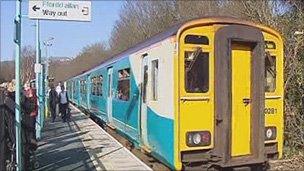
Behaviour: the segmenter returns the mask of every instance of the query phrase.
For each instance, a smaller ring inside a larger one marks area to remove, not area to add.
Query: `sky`
[[[74,57],[81,52],[82,48],[88,45],[99,42],[107,42],[111,34],[112,29],[115,23],[119,18],[119,13],[123,3],[123,1],[104,1],[92,0],[92,18],[91,22],[60,21],[41,20],[40,24],[41,32],[41,41],[47,40],[50,37],[54,37],[53,44],[50,50],[50,56],[59,57]],[[15,6],[15,1],[11,0],[0,0],[1,5],[0,9],[1,17],[0,19],[1,23],[1,61],[13,60],[14,56],[14,48],[15,46],[13,42],[14,36],[14,28]],[[22,46],[25,46],[29,45],[35,48],[35,21],[28,19],[26,16],[22,18]],[[22,14],[27,16],[28,10],[28,0],[22,0]],[[45,54],[43,45],[41,47],[42,51],[42,55]]]

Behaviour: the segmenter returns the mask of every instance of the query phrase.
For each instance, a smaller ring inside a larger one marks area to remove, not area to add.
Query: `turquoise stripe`
[[[173,131],[174,121],[171,119],[160,116],[148,107],[147,127],[148,135],[148,140],[150,145],[153,150],[153,152],[157,158],[159,158],[164,162],[174,168],[174,150],[173,152],[174,146],[174,140]]]

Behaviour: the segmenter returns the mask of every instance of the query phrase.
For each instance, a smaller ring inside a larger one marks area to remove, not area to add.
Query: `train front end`
[[[178,47],[175,69],[176,73],[176,96],[175,153],[176,169],[203,169],[214,168],[251,167],[264,166],[268,159],[278,158],[282,157],[283,127],[283,44],[280,35],[270,28],[233,19],[221,18],[211,18],[192,21],[185,24],[177,33]]]

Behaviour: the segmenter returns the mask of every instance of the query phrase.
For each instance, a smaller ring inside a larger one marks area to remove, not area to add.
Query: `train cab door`
[[[108,121],[109,125],[113,125],[112,110],[113,105],[112,104],[113,92],[112,94],[113,86],[113,68],[111,67],[110,66],[107,70],[108,81],[107,84],[107,112]]]
[[[147,123],[147,103],[148,97],[147,99],[148,91],[148,82],[149,76],[148,59],[147,54],[145,54],[142,56],[141,73],[141,93],[140,100],[141,98],[140,116],[140,133],[142,142],[145,147],[148,147],[148,142]]]
[[[251,48],[244,43],[240,43],[233,42],[231,46],[232,48],[231,59],[232,73],[231,71],[232,85],[231,89],[232,97],[232,106],[231,129],[231,157],[237,156],[250,155],[251,153],[251,125],[251,91],[251,71]]]

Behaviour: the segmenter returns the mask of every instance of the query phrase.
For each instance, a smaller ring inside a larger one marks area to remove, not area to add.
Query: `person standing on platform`
[[[65,91],[65,89],[64,85],[61,85],[61,91],[59,95],[59,100],[60,102],[59,106],[60,112],[62,116],[63,122],[66,122],[69,118],[69,116],[67,116],[67,113],[69,102],[67,91]]]
[[[61,84],[60,81],[56,87],[57,96],[59,96],[61,92]],[[59,105],[57,102],[56,109],[56,116],[58,113],[58,116],[60,112]]]
[[[35,127],[36,123],[36,118],[38,114],[38,106],[37,101],[36,90],[28,83],[26,83],[24,87],[24,93],[25,97],[24,104],[25,115],[27,116],[27,124],[30,131],[30,136],[32,139],[32,140],[36,141],[36,131]]]
[[[58,95],[55,89],[55,87],[52,83],[50,86],[49,99],[50,113],[51,111],[52,122],[54,122],[56,118],[56,107],[58,103]]]

